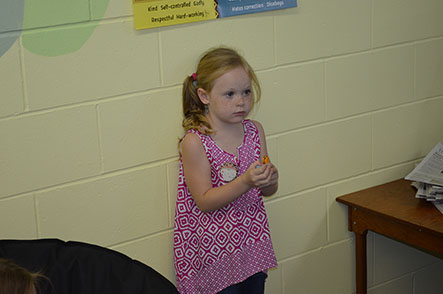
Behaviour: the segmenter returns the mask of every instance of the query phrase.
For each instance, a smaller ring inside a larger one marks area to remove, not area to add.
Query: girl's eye
[[[232,91],[230,91],[226,93],[226,96],[229,97],[233,97],[234,96],[234,92]]]
[[[251,94],[251,90],[249,89],[248,89],[244,91],[244,95],[247,96],[249,96]]]

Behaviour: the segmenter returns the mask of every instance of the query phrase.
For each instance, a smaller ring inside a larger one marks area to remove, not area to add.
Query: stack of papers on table
[[[413,184],[417,189],[416,197],[424,199],[427,201],[431,201],[442,214],[443,212],[443,145],[439,142],[423,160],[417,166],[412,172],[405,177],[406,180],[414,181]]]

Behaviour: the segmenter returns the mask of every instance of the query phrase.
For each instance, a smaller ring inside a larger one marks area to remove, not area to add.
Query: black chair
[[[37,240],[0,240],[0,257],[12,260],[19,265],[33,272],[39,272],[46,276],[48,280],[40,279],[39,293],[50,294],[131,294],[158,293],[163,294],[178,293],[176,287],[167,279],[150,267],[119,252],[99,246],[80,242],[70,241],[66,242],[58,239],[39,239]]]

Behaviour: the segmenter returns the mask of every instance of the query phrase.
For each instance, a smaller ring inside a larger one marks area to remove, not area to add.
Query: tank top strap
[[[245,133],[245,144],[244,144],[246,148],[245,152],[251,153],[255,154],[255,160],[259,159],[261,151],[261,144],[259,131],[255,123],[251,120],[244,120],[243,125],[244,125]]]
[[[212,146],[216,143],[212,140],[211,140],[209,136],[204,134],[199,131],[195,129],[191,129],[186,132],[185,137],[188,133],[192,133],[197,135],[200,139],[204,148],[207,157],[211,162],[212,158],[212,155],[210,151],[210,150],[214,148],[216,146]]]
[[[244,127],[246,135],[248,135],[256,139],[257,139],[258,136],[258,140],[259,138],[259,132],[257,127],[253,121],[248,119],[245,119],[243,122]]]

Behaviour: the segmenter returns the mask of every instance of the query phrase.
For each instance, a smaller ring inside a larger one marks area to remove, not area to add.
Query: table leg
[[[356,261],[356,294],[367,294],[367,269],[366,246],[366,239],[367,231],[360,233],[355,231],[355,239]]]

